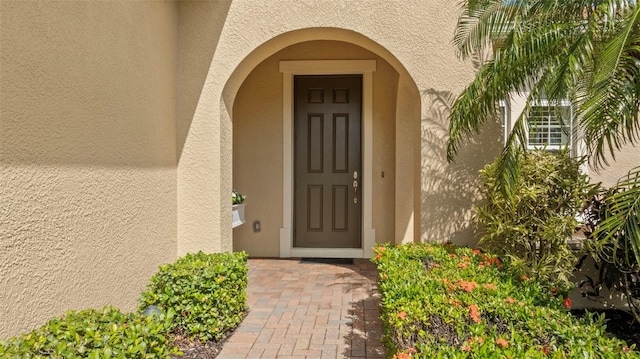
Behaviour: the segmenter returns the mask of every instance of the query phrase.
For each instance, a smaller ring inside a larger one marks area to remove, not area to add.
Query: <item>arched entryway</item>
[[[404,242],[417,240],[419,201],[420,161],[419,154],[420,98],[415,85],[402,65],[392,56],[378,45],[359,34],[349,31],[334,29],[306,29],[283,35],[265,44],[248,56],[236,70],[225,88],[222,107],[233,123],[233,187],[247,194],[247,224],[234,229],[234,250],[246,250],[251,256],[272,257],[369,257],[375,242]],[[355,75],[362,77],[362,168],[360,176],[361,238],[357,248],[313,248],[297,246],[294,238],[296,213],[294,162],[294,78],[304,75],[324,76]],[[323,32],[340,40],[313,39]],[[254,221],[259,221],[259,229],[254,228]]]

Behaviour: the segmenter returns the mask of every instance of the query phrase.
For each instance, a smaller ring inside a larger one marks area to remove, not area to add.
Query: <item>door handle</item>
[[[354,194],[353,203],[356,204],[357,204],[358,200],[357,198],[358,184],[358,179],[357,181],[358,176],[358,172],[356,171],[353,172],[353,177],[354,179],[352,185],[354,190]]]

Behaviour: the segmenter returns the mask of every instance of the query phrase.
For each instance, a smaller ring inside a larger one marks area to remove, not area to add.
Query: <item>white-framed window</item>
[[[544,149],[548,151],[556,151],[567,148],[573,156],[580,156],[583,151],[580,138],[574,138],[574,112],[569,101],[552,102],[547,100],[542,100],[530,106],[531,110],[525,130],[527,141],[526,145],[528,149]],[[503,143],[506,144],[506,140],[513,128],[512,120],[519,117],[526,107],[526,94],[514,94],[508,98],[499,102],[499,114],[502,126]]]
[[[541,100],[533,106],[529,117],[528,126],[524,129],[527,136],[527,149],[534,149],[543,148],[548,151],[556,151],[567,148],[573,157],[578,158],[587,155],[586,145],[582,133],[578,128],[574,129],[574,125],[577,121],[576,116],[569,101],[553,102],[546,100]],[[499,103],[499,114],[501,119],[504,145],[514,126],[513,120],[519,117],[526,107],[527,94],[513,94]],[[590,173],[586,162],[581,165],[581,171],[586,174]]]
[[[558,104],[552,104],[545,101],[533,106],[528,121],[527,135],[528,139],[527,147],[530,149],[545,149],[549,151],[555,151],[566,148],[573,153],[573,112],[569,103],[565,101]]]

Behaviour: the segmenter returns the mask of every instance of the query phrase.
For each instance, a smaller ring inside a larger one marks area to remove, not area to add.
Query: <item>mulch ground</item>
[[[237,327],[235,327],[225,332],[220,340],[214,341],[201,342],[200,340],[191,340],[188,335],[184,335],[180,330],[178,330],[172,334],[173,338],[173,344],[184,354],[180,355],[172,355],[172,359],[211,359],[216,358],[221,351],[225,343],[234,333]],[[248,310],[244,315],[248,315]]]
[[[172,355],[172,359],[209,359],[216,358],[221,351],[225,342],[232,336],[235,330],[230,330],[224,334],[220,341],[214,341],[202,342],[199,340],[192,340],[187,336],[179,332],[173,334],[174,345],[184,354],[182,355]]]

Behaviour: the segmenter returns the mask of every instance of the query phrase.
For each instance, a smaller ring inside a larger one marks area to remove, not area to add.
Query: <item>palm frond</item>
[[[611,15],[609,10],[606,16],[615,17],[615,21],[602,21],[601,27],[609,29],[594,52],[593,69],[579,82],[580,96],[578,110],[580,117],[580,123],[591,158],[591,162],[598,168],[608,164],[607,155],[615,160],[615,153],[624,145],[637,143],[640,132],[640,123],[638,119],[640,92],[640,7],[626,8],[625,12]],[[620,8],[626,4],[615,4],[614,8]],[[621,20],[618,16],[624,16]]]
[[[499,191],[505,194],[505,198],[512,198],[512,190],[518,181],[519,173],[517,169],[521,154],[526,150],[525,146],[526,142],[526,133],[524,123],[524,121],[516,121],[513,130],[507,139],[507,142],[503,151],[497,161],[496,166],[496,171],[498,180],[495,185]]]
[[[624,264],[628,267],[633,265],[628,260],[633,257],[636,263],[640,263],[640,167],[637,167],[620,180],[615,188],[620,191],[609,197],[609,205],[607,209],[606,218],[600,223],[593,235],[599,243],[616,243],[611,257],[611,261],[618,262],[622,259],[628,261]],[[621,241],[616,240],[621,237],[625,239]]]
[[[589,37],[584,35],[584,29],[576,25],[577,20],[563,23],[548,17],[548,2],[520,1],[524,4],[538,4],[530,7],[522,6],[535,15],[536,20],[520,21],[519,16],[526,13],[518,6],[518,16],[512,14],[514,21],[510,22],[511,27],[509,31],[501,34],[502,45],[495,53],[494,59],[484,64],[478,72],[474,80],[460,95],[453,106],[450,118],[450,134],[447,151],[447,159],[452,162],[461,142],[480,130],[482,125],[496,113],[496,109],[499,101],[508,98],[509,94],[531,90],[541,94],[546,93],[547,98],[558,99],[567,97],[574,79],[579,76],[587,60],[590,47]],[[482,23],[492,21],[488,18],[479,18],[477,27],[495,31],[496,27]],[[481,42],[477,38],[475,44],[480,46]],[[490,2],[493,7],[495,2]]]
[[[459,57],[466,59],[474,53],[482,51],[490,42],[508,31],[517,17],[518,6],[504,6],[504,0],[487,0],[485,1],[469,1],[462,7],[465,9],[458,18],[458,23],[453,41],[457,48],[457,52]]]

